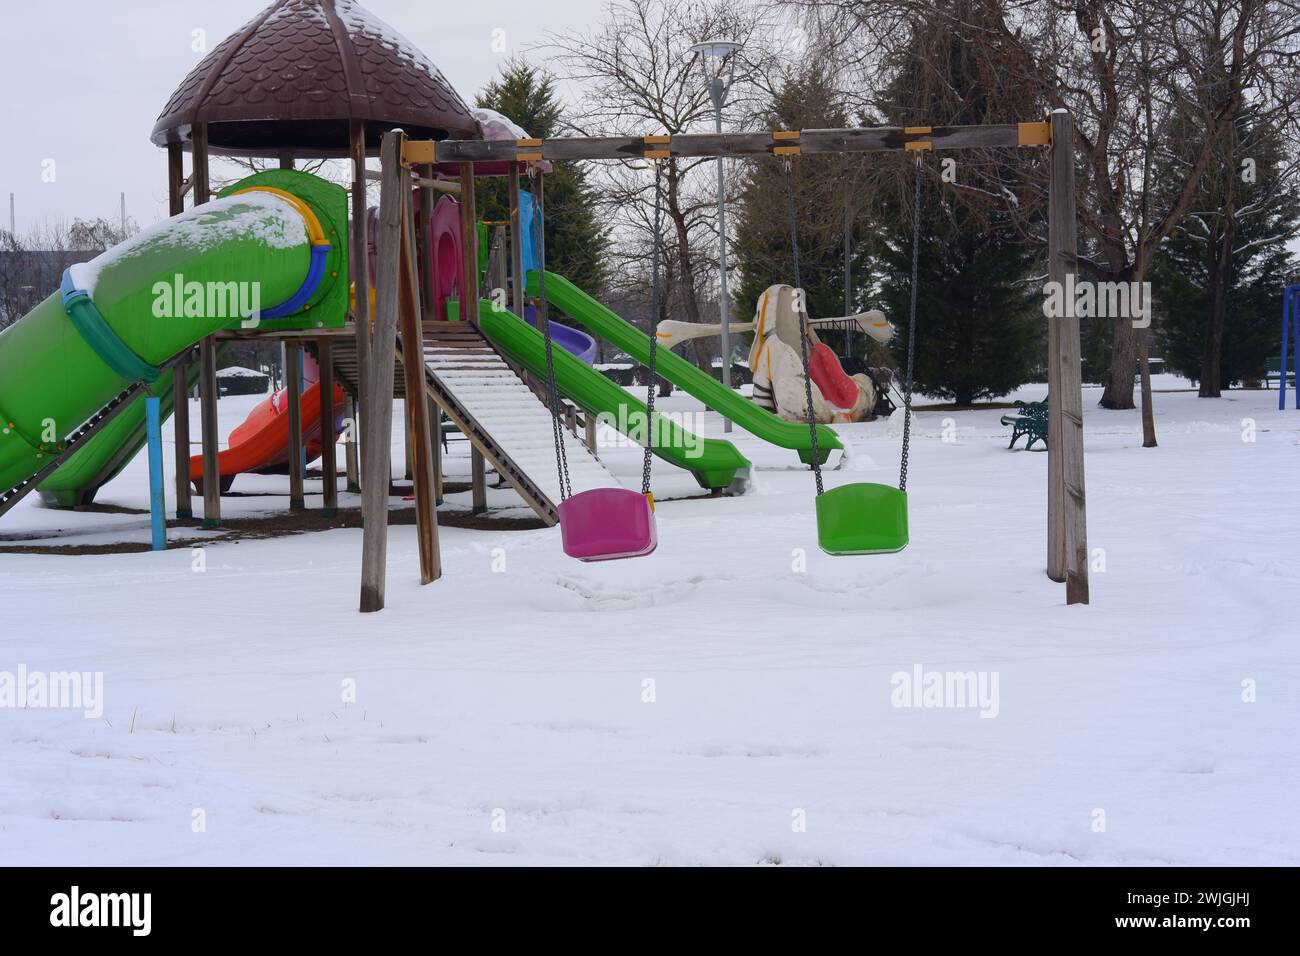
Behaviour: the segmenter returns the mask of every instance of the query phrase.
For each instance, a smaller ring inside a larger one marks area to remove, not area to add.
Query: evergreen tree
[[[1014,227],[1001,200],[1013,178],[1006,164],[1020,160],[1012,155],[957,159],[952,183],[941,178],[939,160],[922,153],[926,165],[918,278],[918,321],[915,384],[917,391],[963,404],[1003,395],[1043,373],[1046,332],[1040,289],[1029,281],[1035,271],[1035,256]],[[890,125],[990,124],[1009,120],[987,106],[995,98],[1001,112],[1033,112],[1006,92],[990,98],[988,85],[1004,81],[985,74],[959,36],[928,22],[916,22],[909,47],[886,94],[883,110]],[[913,155],[908,154],[891,193],[881,203],[877,229],[884,241],[877,258],[886,312],[900,331],[893,345],[898,368],[906,364],[906,330],[910,300],[913,220]],[[983,14],[968,0],[949,3],[975,24]]]
[[[544,202],[544,228],[548,270],[564,275],[593,296],[601,297],[606,288],[609,238],[597,212],[595,198],[583,166],[575,162],[555,162],[553,171],[545,177]],[[538,139],[556,136],[562,128],[562,107],[556,94],[554,80],[548,73],[522,59],[511,59],[505,63],[498,78],[490,82],[476,98],[475,105],[497,111]],[[508,185],[504,179],[486,179],[477,184],[478,213],[484,220],[509,220]]]
[[[1170,368],[1199,383],[1202,397],[1217,397],[1222,386],[1263,376],[1266,358],[1278,352],[1279,299],[1282,285],[1294,279],[1298,265],[1288,252],[1287,241],[1300,233],[1300,200],[1295,185],[1285,180],[1279,170],[1286,154],[1273,126],[1241,119],[1234,136],[1227,138],[1236,148],[1225,149],[1203,179],[1195,206],[1161,248],[1150,273],[1155,304],[1154,324],[1157,341]],[[1242,159],[1250,159],[1249,170],[1243,168]]]
[[[855,217],[861,212],[865,162],[861,157],[813,156],[794,158],[791,171],[799,236],[800,276],[812,318],[844,315],[845,303],[844,235],[846,217],[852,234]],[[755,160],[745,165],[735,210],[734,258],[740,277],[735,290],[736,316],[741,322],[750,318],[763,291],[774,283],[795,284],[785,174],[782,162]],[[835,128],[851,125],[830,79],[815,66],[784,78],[763,121],[771,129]],[[866,273],[867,256],[863,242],[851,238],[853,285],[848,297],[852,312],[866,307],[859,302],[860,280]]]

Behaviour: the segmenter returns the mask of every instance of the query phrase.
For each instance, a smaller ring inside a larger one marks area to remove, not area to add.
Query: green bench
[[[1020,412],[1013,415],[1005,415],[1000,418],[1001,424],[1012,426],[1012,436],[1008,448],[1014,448],[1016,441],[1022,436],[1027,436],[1026,450],[1031,450],[1036,441],[1041,442],[1046,450],[1048,435],[1048,399],[1038,402],[1014,402]]]
[[[1266,358],[1265,385],[1265,389],[1271,389],[1271,381],[1278,380],[1280,385],[1286,383],[1280,383],[1281,373],[1281,355]],[[1288,383],[1294,383],[1295,379],[1295,369],[1288,369],[1287,374]]]

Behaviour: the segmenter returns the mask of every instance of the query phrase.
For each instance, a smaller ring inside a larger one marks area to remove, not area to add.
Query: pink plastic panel
[[[654,515],[645,496],[632,490],[620,488],[600,488],[576,494],[559,505],[559,512],[564,551],[568,556],[585,561],[611,560],[647,555],[655,550],[658,541]]]

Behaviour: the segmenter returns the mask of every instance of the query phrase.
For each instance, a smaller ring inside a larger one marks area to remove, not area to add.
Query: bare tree
[[[689,50],[693,43],[721,37],[743,42],[729,103],[730,116],[741,126],[757,113],[776,59],[770,34],[772,16],[764,9],[739,0],[617,0],[607,7],[604,21],[593,29],[552,36],[544,49],[552,54],[557,72],[580,89],[580,98],[569,124],[581,135],[685,133],[712,120],[713,112],[697,56]],[[671,302],[679,304],[689,322],[702,322],[702,290],[716,271],[715,187],[705,173],[711,160],[669,158],[663,164],[662,195],[666,225],[663,247],[673,254]],[[654,196],[652,169],[641,160],[607,165],[593,184],[614,221],[620,259],[644,276]],[[707,340],[694,341],[696,362],[711,375],[711,353]]]

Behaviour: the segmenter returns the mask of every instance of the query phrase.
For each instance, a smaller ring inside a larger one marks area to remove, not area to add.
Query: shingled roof
[[[194,123],[208,123],[209,149],[214,153],[267,156],[285,152],[304,157],[348,156],[350,120],[365,120],[368,146],[375,148],[383,131],[398,126],[415,138],[479,139],[478,125],[467,106],[433,63],[396,31],[352,0],[278,0],[210,52],[177,88],[160,115],[151,137],[155,144],[189,143]]]

